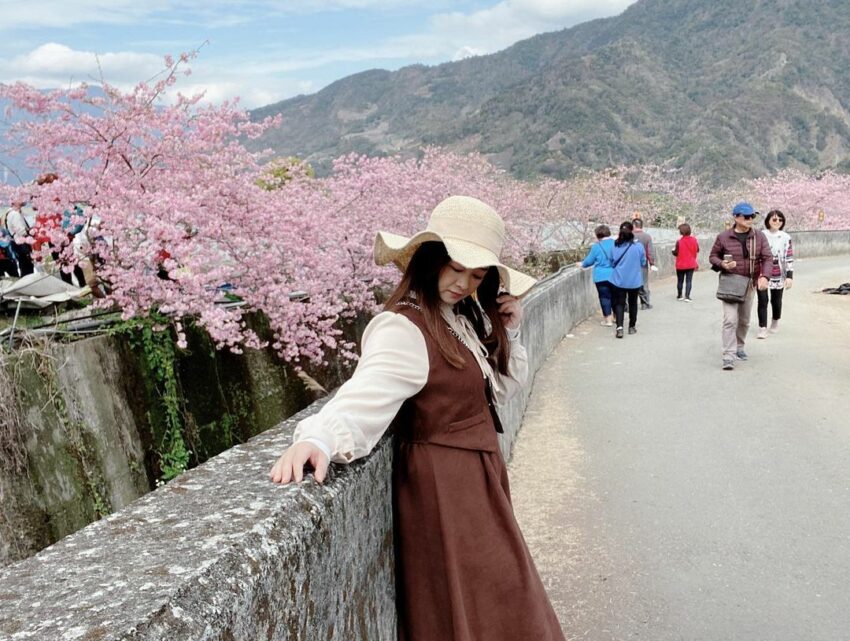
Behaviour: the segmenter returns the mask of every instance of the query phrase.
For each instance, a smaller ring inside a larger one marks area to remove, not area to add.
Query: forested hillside
[[[282,155],[299,155],[323,169],[332,158],[353,151],[369,154],[414,153],[424,145],[441,145],[457,151],[477,150],[519,176],[568,175],[578,167],[597,168],[618,163],[674,162],[707,178],[723,181],[760,175],[786,167],[812,168],[850,167],[850,3],[845,0],[640,0],[619,16],[528,39],[498,53],[432,67],[416,65],[393,72],[374,70],[344,78],[313,95],[299,97],[257,110],[254,117],[281,113],[284,125],[261,140]]]

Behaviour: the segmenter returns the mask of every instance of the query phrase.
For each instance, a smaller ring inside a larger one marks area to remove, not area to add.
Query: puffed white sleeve
[[[524,387],[527,381],[529,371],[528,358],[526,350],[519,340],[520,332],[519,328],[515,329],[508,328],[507,332],[510,343],[511,354],[508,362],[508,375],[506,376],[496,373],[493,389],[494,404],[501,405],[505,403]]]
[[[308,441],[315,443],[330,453],[332,462],[348,463],[369,453],[383,435],[405,400],[419,392],[428,380],[429,364],[425,340],[419,328],[403,315],[390,312],[382,312],[372,319],[363,334],[361,357],[351,378],[341,386],[338,392],[318,413],[299,422],[293,437],[293,442]]]

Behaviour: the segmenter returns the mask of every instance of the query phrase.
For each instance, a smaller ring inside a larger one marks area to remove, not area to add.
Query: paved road
[[[671,641],[836,641],[850,639],[850,298],[815,293],[822,288],[850,281],[850,257],[798,260],[795,283],[787,298],[780,332],[766,340],[755,340],[755,312],[747,347],[751,358],[731,372],[720,370],[720,303],[713,297],[717,277],[708,271],[696,274],[692,305],[675,301],[675,281],[667,279],[652,283],[654,309],[639,314],[637,335],[618,340],[595,318],[579,325],[551,356],[538,375],[510,469],[515,508],[568,639]]]

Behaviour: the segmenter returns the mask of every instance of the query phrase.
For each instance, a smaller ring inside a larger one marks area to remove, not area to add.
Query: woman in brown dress
[[[530,289],[535,280],[501,264],[499,257],[504,239],[504,223],[494,210],[475,198],[453,196],[440,203],[433,211],[426,230],[410,238],[379,232],[374,245],[377,264],[395,263],[405,274],[381,313],[372,320],[363,335],[361,359],[353,376],[319,413],[300,422],[291,445],[275,464],[269,474],[274,482],[301,481],[305,463],[313,464],[316,481],[323,482],[330,462],[346,463],[369,453],[391,423],[394,427],[393,493],[399,641],[563,641],[564,637],[512,512],[506,469],[496,434],[502,430],[494,407],[523,387],[528,373],[526,352],[518,340],[522,311],[518,298]]]

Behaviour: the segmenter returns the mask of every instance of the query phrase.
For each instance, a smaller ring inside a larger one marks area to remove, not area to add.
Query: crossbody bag
[[[749,276],[724,272],[720,272],[716,298],[728,303],[741,303],[745,301],[755,270],[755,248],[756,246],[754,234],[747,242],[751,245],[749,253]]]

